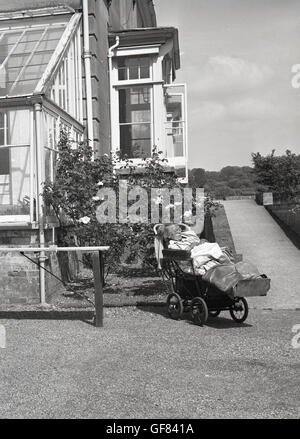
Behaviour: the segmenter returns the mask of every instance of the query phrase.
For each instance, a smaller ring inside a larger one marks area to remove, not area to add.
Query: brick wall
[[[40,302],[40,280],[39,267],[34,263],[38,263],[38,255],[33,253],[26,253],[34,262],[30,261],[20,254],[15,252],[4,251],[6,252],[0,252],[0,305],[35,304]],[[38,246],[38,231],[34,230],[0,230],[0,247],[18,247]],[[45,273],[46,285],[46,301],[49,303],[54,295],[65,291],[64,285],[57,279],[48,273]],[[55,253],[48,253],[45,265],[46,268],[60,278],[62,277],[61,268],[61,263]],[[50,235],[46,234],[46,240],[50,242]]]
[[[28,304],[29,303],[39,303],[39,271],[37,266],[19,254],[14,252],[0,252],[0,305]],[[17,230],[13,231],[7,230],[0,230],[0,246],[27,246],[36,242],[37,236],[36,231],[29,231]],[[33,254],[32,259],[37,260]]]

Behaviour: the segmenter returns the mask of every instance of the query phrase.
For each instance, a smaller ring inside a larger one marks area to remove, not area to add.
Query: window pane
[[[145,122],[151,122],[151,110],[150,91],[150,87],[132,87],[128,88],[119,90],[119,119],[120,123]]]
[[[0,175],[8,175],[9,173],[9,149],[7,148],[0,148]]]
[[[12,200],[12,204],[17,206],[21,206],[29,211],[29,207],[26,201],[30,196],[30,151],[29,147],[18,147],[16,148],[11,148],[10,154],[11,176],[11,183],[12,185],[11,190]]]
[[[0,146],[5,144],[5,129],[6,131],[5,122],[5,116],[3,112],[0,112]]]
[[[133,67],[129,67],[129,78],[127,78],[131,80],[135,79],[138,79],[139,77],[139,70],[137,66],[131,66]]]
[[[136,125],[120,125],[120,150],[122,156],[126,155],[130,158],[136,158],[151,157],[151,124],[140,124]]]
[[[125,80],[129,79],[127,77],[127,67],[122,67],[118,69],[118,79],[121,80]]]
[[[18,82],[18,83],[13,90],[13,93],[16,95],[25,95],[31,93],[34,89],[36,85],[37,82],[36,79],[34,80],[22,81]]]
[[[147,56],[138,57],[136,56],[131,57],[120,57],[118,60],[118,80],[128,80],[143,79],[150,78],[150,58]]]
[[[30,144],[30,114],[29,110],[24,109],[20,110],[13,111],[11,110],[7,112],[8,135],[7,144],[13,145],[17,145]],[[23,149],[19,149],[20,154]],[[18,150],[16,147],[16,151]]]
[[[51,180],[51,170],[52,164],[51,155],[51,151],[47,148],[44,149],[45,153],[45,180]]]
[[[25,22],[21,20],[13,20],[13,25],[20,28],[16,31],[0,27],[0,96],[11,96],[29,94],[33,92],[47,65],[61,37],[66,26],[66,23],[56,23],[57,17],[48,17],[46,23],[46,18],[41,19],[37,18]],[[14,84],[17,79],[19,84]]]
[[[19,68],[20,71],[22,67],[23,67],[28,59],[30,54],[24,54],[20,53],[22,54],[14,54],[10,56],[9,61],[7,65],[7,68],[8,70],[12,68]]]
[[[141,67],[140,72],[140,77],[141,79],[150,78],[150,70],[149,66],[145,66],[147,67]]]

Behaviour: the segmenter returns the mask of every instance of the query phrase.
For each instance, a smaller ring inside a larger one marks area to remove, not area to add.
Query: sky
[[[292,87],[292,67],[300,62],[300,0],[154,0],[158,26],[173,26],[178,28],[181,57],[181,68],[177,73],[176,82],[186,82],[188,90],[189,161],[189,168],[201,167],[207,170],[219,170],[226,165],[251,166],[251,152],[259,152],[264,155],[275,149],[277,154],[283,154],[287,148],[300,155],[300,89]]]

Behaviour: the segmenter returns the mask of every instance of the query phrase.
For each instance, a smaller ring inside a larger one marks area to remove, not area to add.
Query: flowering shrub
[[[110,271],[118,267],[122,260],[127,262],[138,261],[148,265],[155,266],[153,247],[154,234],[150,216],[140,223],[99,223],[96,216],[97,209],[103,200],[99,196],[99,188],[114,188],[118,204],[119,185],[120,181],[126,179],[129,190],[137,185],[145,190],[150,194],[151,188],[183,189],[173,172],[166,172],[166,159],[161,158],[161,153],[154,149],[151,158],[145,158],[140,166],[135,166],[131,160],[126,159],[121,162],[118,157],[105,155],[93,160],[91,148],[85,143],[78,144],[74,149],[66,131],[61,131],[59,146],[59,154],[56,165],[56,177],[54,182],[45,181],[43,195],[46,206],[53,211],[59,222],[58,239],[58,245],[74,245],[74,241],[80,246],[109,245],[111,250],[105,255],[106,266]],[[207,197],[205,206],[208,211],[214,206],[213,201]],[[119,172],[115,171],[117,163],[119,168]],[[193,212],[185,212],[187,217]],[[149,206],[152,199],[149,195]]]

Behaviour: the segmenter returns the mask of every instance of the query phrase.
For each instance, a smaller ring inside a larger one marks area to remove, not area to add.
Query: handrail
[[[30,247],[17,248],[13,247],[0,247],[0,252],[6,252],[4,251],[11,252],[50,252],[71,251],[102,251],[104,252],[109,250],[110,248],[109,246],[105,246],[85,247],[65,247],[51,246],[49,247],[36,247],[38,248]]]

